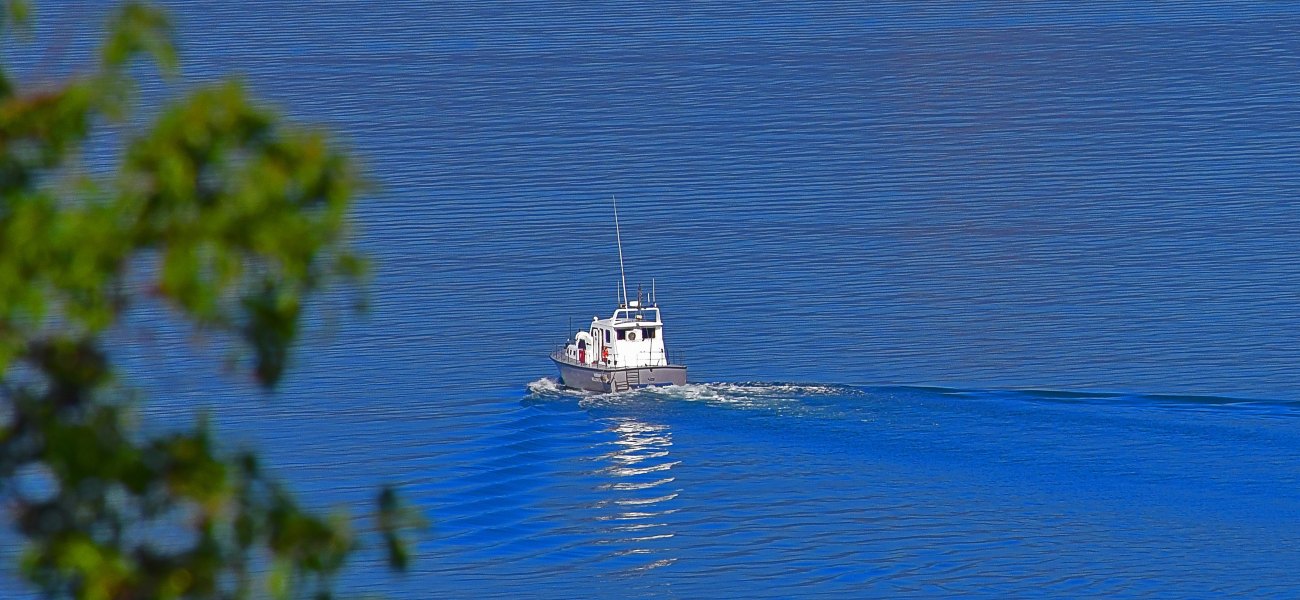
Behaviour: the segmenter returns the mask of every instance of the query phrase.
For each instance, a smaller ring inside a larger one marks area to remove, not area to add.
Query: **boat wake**
[[[667,401],[683,401],[744,407],[769,407],[798,404],[808,399],[819,397],[861,396],[864,392],[860,389],[852,386],[774,382],[714,382],[642,388],[614,393],[596,393],[566,388],[554,379],[544,377],[527,384],[530,401],[577,399],[580,405],[586,407],[627,405],[642,402]]]
[[[860,395],[863,391],[854,387],[838,385],[788,383],[776,382],[715,382],[656,388],[649,388],[643,391],[694,400],[721,400],[745,397],[763,398],[776,397],[795,397]]]
[[[636,389],[613,393],[596,393],[565,388],[555,379],[544,377],[527,384],[529,403],[562,400],[577,401],[581,407],[620,406],[651,402],[689,402],[751,408],[799,408],[795,412],[805,412],[814,404],[824,406],[828,401],[863,397],[887,399],[894,403],[920,400],[959,399],[969,402],[1005,402],[1042,406],[1069,405],[1088,406],[1110,410],[1205,411],[1267,414],[1277,416],[1300,416],[1300,400],[1266,400],[1208,396],[1064,391],[1058,390],[989,390],[907,386],[859,386],[780,382],[711,382]]]
[[[530,394],[537,395],[560,394],[568,391],[557,381],[550,378],[544,377],[527,384],[527,388]]]

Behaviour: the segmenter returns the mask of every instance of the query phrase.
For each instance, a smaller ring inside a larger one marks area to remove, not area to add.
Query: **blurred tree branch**
[[[22,572],[45,596],[94,599],[290,597],[308,592],[329,598],[331,580],[358,544],[347,520],[310,514],[260,468],[254,454],[226,455],[214,442],[208,425],[154,437],[143,436],[127,420],[125,392],[116,382],[113,363],[101,341],[142,291],[126,284],[133,264],[156,260],[148,292],[203,329],[233,334],[250,350],[252,372],[265,387],[273,387],[285,371],[304,300],[330,281],[355,281],[364,267],[346,244],[348,207],[359,182],[350,162],[319,135],[296,130],[253,103],[239,84],[227,83],[198,89],[166,107],[146,129],[128,138],[118,173],[109,179],[76,175],[76,156],[94,129],[122,122],[131,108],[132,84],[126,69],[141,57],[174,74],[176,57],[166,16],[142,3],[130,2],[117,9],[95,68],[52,89],[19,90],[0,64],[0,495],[12,508],[15,529],[27,540]],[[392,568],[404,570],[409,560],[402,533],[420,527],[418,516],[401,504],[391,487],[379,491],[375,519]],[[0,36],[26,26],[27,3],[9,0],[0,11]]]

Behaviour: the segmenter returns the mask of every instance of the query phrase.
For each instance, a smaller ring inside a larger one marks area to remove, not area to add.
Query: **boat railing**
[[[567,353],[567,343],[553,346],[551,357],[558,362],[589,368],[593,367],[602,366],[598,363],[586,363],[569,357]],[[654,361],[651,366],[686,366],[686,353],[683,351],[669,351],[664,355],[660,355],[664,362]],[[620,368],[618,363],[603,365],[607,367]]]
[[[572,358],[567,355],[567,344],[559,344],[554,346],[551,355],[553,359],[559,362],[582,366],[591,366]]]

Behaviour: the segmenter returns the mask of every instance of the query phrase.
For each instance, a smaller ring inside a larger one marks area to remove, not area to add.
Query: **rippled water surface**
[[[374,576],[367,553],[341,585],[401,597],[1220,596],[1293,597],[1300,584],[1300,207],[1300,12],[1294,3],[884,3],[614,4],[237,3],[172,1],[189,83],[233,72],[292,119],[328,127],[365,163],[376,191],[357,207],[358,243],[373,259],[369,313],[360,319],[319,306],[283,390],[268,400],[207,361],[222,351],[195,345],[187,332],[142,316],[126,349],[133,381],[157,398],[145,417],[170,423],[206,406],[232,446],[255,442],[312,505],[363,507],[379,482],[397,482],[434,523],[407,577]],[[692,385],[599,397],[558,390],[546,354],[573,322],[612,311],[617,270],[609,197],[618,194],[631,285],[656,283],[671,349],[688,353]],[[85,51],[73,33],[97,24],[98,3],[43,4],[36,37],[57,47],[41,69],[63,69]],[[166,96],[178,84],[146,85],[145,98]]]

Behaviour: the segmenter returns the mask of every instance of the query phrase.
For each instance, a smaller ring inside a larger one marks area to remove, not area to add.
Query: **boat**
[[[638,388],[687,384],[687,366],[680,361],[670,361],[666,349],[660,310],[656,303],[645,304],[636,300],[620,304],[610,318],[593,317],[589,329],[577,332],[560,348],[550,355],[559,370],[561,383],[564,387],[597,392],[620,392]]]
[[[628,300],[616,200],[613,200],[622,292],[621,300],[611,316],[607,318],[593,317],[589,327],[576,332],[550,355],[559,370],[561,384],[569,388],[603,393],[619,392],[640,388],[687,384],[687,367],[677,355],[670,356],[666,350],[663,321],[652,281],[650,301],[646,302],[639,290],[637,300]]]

